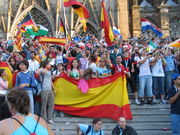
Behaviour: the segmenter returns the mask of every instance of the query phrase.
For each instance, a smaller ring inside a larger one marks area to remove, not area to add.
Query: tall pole
[[[64,2],[63,5],[64,13],[65,25],[66,37],[66,42],[65,49],[68,43],[68,37],[67,24],[67,20],[66,16]]]
[[[74,34],[74,12],[72,7],[71,9],[71,34],[70,32],[71,36]]]
[[[7,32],[7,40],[10,36],[10,31],[11,23],[12,9],[12,0],[9,0],[8,7],[9,5],[8,10],[8,19]]]
[[[61,0],[57,0],[57,4],[56,15],[56,37],[58,37],[59,27],[60,22],[59,24],[60,9],[61,5]]]

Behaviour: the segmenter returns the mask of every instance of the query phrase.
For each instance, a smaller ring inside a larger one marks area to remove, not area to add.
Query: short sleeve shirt
[[[101,132],[101,135],[104,135],[104,133],[102,129],[101,130],[97,132],[95,131],[91,128],[90,132],[86,135],[100,135]],[[85,134],[89,126],[90,125],[80,124],[79,123],[79,127],[81,131]]]

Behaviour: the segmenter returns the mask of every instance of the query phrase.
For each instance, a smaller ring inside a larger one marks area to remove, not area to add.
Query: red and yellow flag
[[[75,0],[64,0],[64,6],[66,7],[73,6],[71,7],[75,10],[74,11],[79,17],[84,18],[89,18],[90,17],[89,14],[88,10],[80,3]]]
[[[15,38],[15,42],[16,48],[18,51],[22,51],[22,45],[21,47],[22,41],[22,34],[21,30],[18,30],[18,31]]]
[[[111,46],[114,39],[114,35],[111,27],[109,22],[105,7],[104,5],[104,1],[102,1],[102,5],[101,16],[101,26],[104,30],[105,35],[105,39],[109,47],[110,46]]]
[[[118,120],[119,116],[123,116],[128,119],[132,119],[132,116],[130,108],[127,90],[126,85],[126,80],[124,76],[124,74],[120,74],[114,75],[110,77],[104,78],[98,79],[100,78],[92,79],[88,80],[89,89],[88,93],[84,94],[81,91],[78,87],[78,81],[73,79],[69,77],[64,73],[62,73],[60,78],[57,78],[54,83],[56,93],[55,100],[55,109],[63,112],[66,113],[79,116],[90,117],[113,118],[111,119]]]
[[[65,45],[66,43],[66,39],[65,38],[61,38],[47,37],[40,37],[39,42],[39,43],[43,44],[46,43],[50,43],[60,45]]]
[[[12,73],[9,67],[9,66],[6,62],[0,61],[0,69],[4,69],[6,73],[6,78],[5,78],[8,82],[8,88],[12,88]]]

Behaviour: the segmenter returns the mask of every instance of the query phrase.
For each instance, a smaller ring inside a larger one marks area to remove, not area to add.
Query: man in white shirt
[[[138,62],[139,66],[139,89],[138,94],[139,92],[139,96],[141,99],[141,105],[145,104],[144,103],[144,91],[146,87],[147,92],[148,102],[149,104],[153,104],[155,102],[152,99],[153,95],[152,90],[152,77],[150,69],[150,61],[149,57],[151,56],[147,55],[147,50],[145,49],[147,48],[143,49],[141,53],[141,57],[137,57],[134,59]]]
[[[31,56],[30,54],[31,59],[29,61],[28,59],[29,65],[28,71],[33,72],[35,72],[40,66],[39,62],[35,59],[36,56],[36,52],[32,51],[31,52]]]
[[[158,56],[153,57],[152,62],[153,66],[152,64],[152,68],[153,84],[153,88],[154,100],[156,97],[154,96],[160,96],[161,102],[159,103],[164,104],[167,102],[164,100],[165,90],[164,91],[165,76],[163,66],[165,66],[165,64],[166,64],[163,56],[156,55]]]

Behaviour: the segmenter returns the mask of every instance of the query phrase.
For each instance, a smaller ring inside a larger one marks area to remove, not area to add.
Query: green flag
[[[37,28],[36,30],[34,25],[27,26],[25,27],[26,31],[29,35],[36,36],[41,36],[49,34],[48,33],[48,29],[41,25],[37,24],[36,26],[38,29]]]

